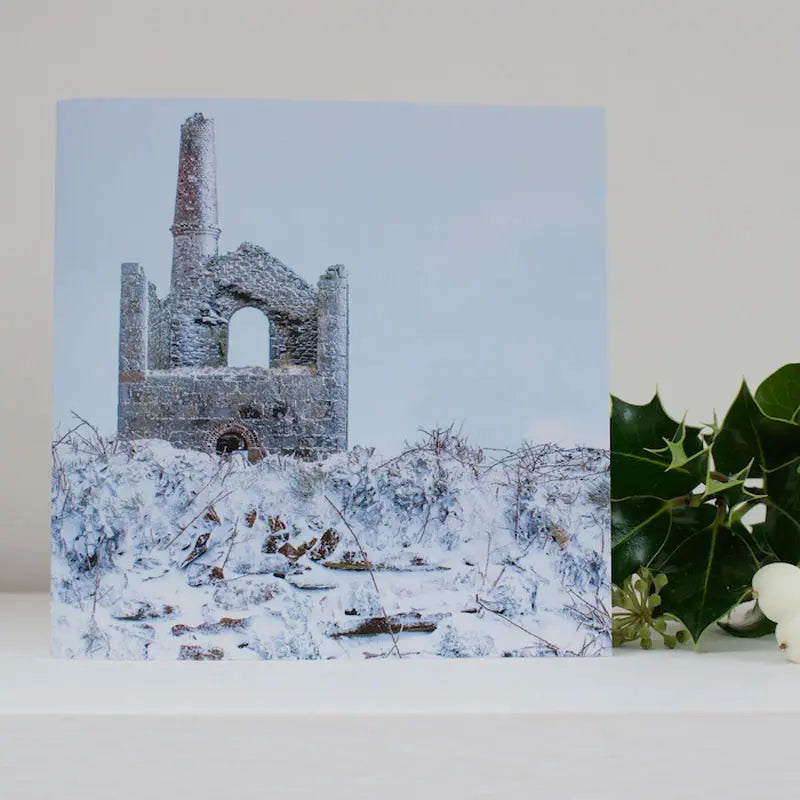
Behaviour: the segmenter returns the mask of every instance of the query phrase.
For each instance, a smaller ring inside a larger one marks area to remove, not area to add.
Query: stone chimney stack
[[[171,230],[174,240],[172,275],[173,288],[177,288],[187,279],[191,281],[193,271],[218,254],[218,241],[221,231],[218,224],[215,141],[214,122],[197,112],[182,123],[174,220]]]

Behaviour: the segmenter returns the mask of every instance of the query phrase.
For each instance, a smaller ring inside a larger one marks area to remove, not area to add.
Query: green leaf
[[[699,532],[710,528],[715,520],[717,513],[713,505],[706,503],[698,506],[678,505],[671,504],[670,513],[670,527],[668,536],[662,547],[651,560],[650,566],[653,571],[667,575],[666,567],[669,563],[677,549],[687,540]]]
[[[619,586],[629,576],[638,571],[641,566],[647,565],[663,546],[669,534],[671,522],[671,508],[669,503],[658,498],[648,497],[639,497],[612,502],[612,581]]]
[[[774,632],[776,624],[765,616],[756,602],[753,606],[741,615],[739,619],[733,620],[727,618],[718,622],[719,627],[733,636],[741,638],[757,638]]]
[[[740,536],[724,526],[717,515],[711,525],[697,531],[683,540],[669,555],[660,570],[669,576],[669,581],[662,591],[663,613],[676,616],[686,627],[695,642],[705,630],[738,603],[748,590],[751,578],[758,566],[751,549]]]
[[[755,458],[754,465],[765,471],[780,467],[800,455],[800,425],[766,416],[752,396],[746,383],[743,383],[733,404],[726,415],[712,448],[713,458],[718,471],[731,475],[741,471]]]
[[[769,522],[754,523],[750,527],[754,545],[761,554],[762,559],[773,560],[781,560],[774,552],[769,538],[768,533],[772,526]],[[774,514],[774,510],[770,510],[767,515]]]
[[[769,547],[779,560],[794,563],[800,563],[800,473],[800,457],[793,461],[766,474],[765,479],[767,495],[767,514],[765,522],[759,526],[758,536],[763,535]]]
[[[637,572],[641,574],[643,567],[649,567],[655,572],[663,572],[673,552],[689,537],[711,525],[716,515],[715,509],[709,504],[693,507],[682,505],[676,506],[673,502],[650,497],[638,497],[612,502],[612,581],[619,586],[629,576]],[[659,593],[664,584],[660,578],[656,586]]]
[[[716,474],[709,469],[705,482],[705,488],[702,496],[704,500],[714,497],[723,497],[730,508],[736,505],[745,495],[746,491],[744,485],[752,466],[752,459],[743,469],[723,480]]]
[[[615,583],[628,585],[630,576],[647,568],[670,577],[667,586],[657,590],[664,615],[680,620],[694,640],[746,595],[750,581],[761,560],[775,558],[800,563],[800,389],[797,403],[792,396],[800,384],[800,365],[778,372],[759,387],[757,403],[745,382],[720,426],[715,419],[710,435],[668,417],[657,396],[642,407],[612,397],[612,575]],[[748,528],[741,519],[750,508],[762,503],[767,507],[767,519]],[[763,621],[750,618],[751,626],[725,620],[724,625],[736,627],[735,635],[753,635]],[[744,484],[755,477],[764,482],[758,488]],[[694,491],[700,482],[705,485],[702,493]]]
[[[669,461],[667,469],[676,469],[690,465],[694,466],[693,462],[698,461],[704,455],[705,449],[694,450],[694,446],[699,429],[688,429],[689,437],[687,441],[687,427],[682,419],[671,439],[664,437],[664,447],[656,448],[646,448],[647,452],[662,456]],[[693,451],[687,452],[687,446],[691,446]]]
[[[755,392],[755,399],[764,414],[775,419],[797,422],[800,411],[800,364],[795,363],[785,365],[772,374],[762,382]]]
[[[664,411],[659,398],[657,394],[647,405],[630,404],[612,396],[611,440],[612,455],[611,472],[611,495],[613,499],[647,495],[668,499],[688,493],[701,481],[706,468],[703,443],[699,435],[699,429],[689,427],[670,418]],[[665,447],[665,442],[680,445],[679,459],[685,457],[687,462],[676,467],[669,445]]]

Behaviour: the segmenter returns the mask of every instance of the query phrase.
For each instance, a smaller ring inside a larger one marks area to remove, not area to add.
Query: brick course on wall
[[[205,449],[211,432],[221,432],[228,427],[240,425],[251,431],[267,451],[306,456],[336,451],[347,445],[337,433],[331,396],[335,388],[334,378],[317,374],[313,367],[301,372],[297,369],[235,368],[176,369],[150,371],[142,381],[120,384],[120,419],[124,426],[119,433],[128,438],[142,438],[141,430],[147,431],[147,438],[165,439],[180,447]],[[178,407],[185,413],[175,414]]]
[[[240,433],[249,444],[274,452],[313,457],[347,449],[349,312],[347,276],[343,266],[329,267],[314,287],[261,247],[246,242],[230,253],[218,255],[217,205],[213,122],[196,113],[182,125],[173,237],[175,241],[170,293],[161,300],[139,264],[123,263],[121,288],[118,431],[123,438],[161,438],[181,447],[215,450],[216,438],[227,430]],[[256,307],[268,316],[270,328],[270,368],[227,367],[228,328],[232,314],[244,307]]]

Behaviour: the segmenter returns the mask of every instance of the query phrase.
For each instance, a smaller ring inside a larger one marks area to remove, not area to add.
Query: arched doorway
[[[257,434],[249,427],[233,420],[219,425],[208,433],[205,439],[205,449],[222,457],[229,457],[235,454],[246,454],[251,461],[263,455],[263,450],[260,446]]]
[[[248,450],[247,442],[242,434],[236,431],[229,430],[221,433],[217,438],[215,445],[217,455],[229,455],[237,451],[244,451]]]

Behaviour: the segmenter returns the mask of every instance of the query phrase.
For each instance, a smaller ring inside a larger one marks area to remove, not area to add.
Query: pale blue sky
[[[57,163],[54,420],[63,429],[73,409],[109,433],[115,430],[120,263],[139,261],[163,297],[169,289],[172,222],[180,123],[197,110],[216,120],[221,253],[248,241],[261,245],[313,284],[328,265],[342,262],[349,269],[351,324],[350,441],[392,453],[421,428],[454,421],[481,446],[515,447],[525,438],[607,446],[608,420],[605,278],[605,163],[604,122],[602,110],[476,106],[197,99],[189,100],[68,101],[60,104]]]

